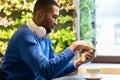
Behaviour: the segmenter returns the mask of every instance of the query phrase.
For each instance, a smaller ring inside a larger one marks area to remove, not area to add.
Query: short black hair
[[[55,6],[59,7],[58,3],[54,0],[37,0],[34,7],[34,16],[38,10],[41,9],[45,10],[46,11],[50,11],[51,5],[55,5]]]

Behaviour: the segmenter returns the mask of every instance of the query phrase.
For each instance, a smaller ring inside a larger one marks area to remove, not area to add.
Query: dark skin
[[[49,33],[50,33],[52,29],[56,26],[57,22],[56,20],[59,14],[59,8],[57,6],[53,5],[51,5],[51,11],[50,9],[47,13],[46,10],[42,9],[40,9],[35,13],[37,14],[34,14],[33,20],[38,26],[42,26],[46,28],[48,34]],[[74,53],[75,51],[75,55],[77,50],[78,51],[85,49],[86,50],[83,55],[81,52],[82,55],[81,58],[75,61],[75,66],[78,67],[82,64],[92,60],[94,58],[94,54],[91,54],[94,52],[90,50],[94,49],[90,47],[87,43],[88,42],[82,41],[75,41],[69,46],[69,50],[70,48]]]

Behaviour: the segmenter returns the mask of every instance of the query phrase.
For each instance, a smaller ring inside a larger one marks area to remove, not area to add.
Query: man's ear
[[[44,12],[43,8],[42,10],[41,8],[38,12],[39,13],[39,17],[41,17],[45,15]]]

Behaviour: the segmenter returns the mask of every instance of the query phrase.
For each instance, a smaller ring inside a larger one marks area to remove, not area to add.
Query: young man
[[[18,29],[9,42],[3,61],[2,66],[2,70],[5,75],[5,80],[49,80],[54,78],[63,76],[77,70],[77,66],[78,67],[82,64],[87,62],[93,59],[94,55],[92,50],[91,52],[91,47],[89,47],[85,41],[76,41],[74,42],[62,52],[61,53],[61,54],[57,56],[54,52],[52,48],[52,44],[50,38],[47,36],[51,31],[57,23],[56,24],[56,20],[59,15],[59,5],[54,1],[56,0],[37,0],[35,6],[34,5],[33,19],[29,21],[28,21],[19,28],[21,29]],[[75,52],[82,49],[86,50],[82,55],[80,59],[79,59],[74,62],[70,62],[76,53]]]

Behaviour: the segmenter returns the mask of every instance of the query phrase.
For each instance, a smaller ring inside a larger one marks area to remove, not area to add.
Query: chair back
[[[0,80],[4,80],[5,78],[5,76],[2,70],[0,68]]]

